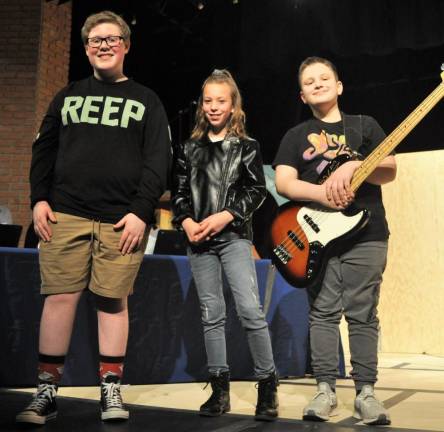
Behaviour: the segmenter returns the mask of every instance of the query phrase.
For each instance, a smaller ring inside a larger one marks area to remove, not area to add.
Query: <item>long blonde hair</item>
[[[227,136],[236,136],[240,138],[246,138],[247,136],[245,125],[245,114],[242,108],[242,98],[238,87],[231,74],[228,70],[224,69],[221,70],[215,69],[211,74],[204,82],[201,89],[201,93],[198,101],[195,119],[195,125],[190,138],[200,140],[207,132],[209,127],[209,123],[203,110],[203,94],[206,85],[215,83],[220,84],[226,83],[230,88],[232,101],[233,111],[228,121],[227,128]]]

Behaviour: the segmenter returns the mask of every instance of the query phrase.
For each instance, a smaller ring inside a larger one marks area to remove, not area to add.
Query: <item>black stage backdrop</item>
[[[131,50],[126,63],[126,74],[154,89],[164,102],[170,119],[175,143],[186,138],[193,120],[194,102],[198,97],[201,82],[215,68],[229,68],[237,79],[244,97],[249,133],[260,141],[265,162],[270,163],[286,130],[307,117],[309,112],[298,99],[297,66],[308,55],[322,55],[335,62],[345,87],[341,108],[348,113],[363,113],[375,116],[388,134],[440,83],[440,67],[444,59],[444,0],[438,0],[339,0],[160,0],[132,1],[73,0],[73,28],[70,79],[81,79],[90,73],[79,35],[81,25],[88,14],[105,9],[114,10],[130,22],[133,33]],[[441,102],[398,148],[398,152],[444,149],[444,133],[440,125],[444,110]]]

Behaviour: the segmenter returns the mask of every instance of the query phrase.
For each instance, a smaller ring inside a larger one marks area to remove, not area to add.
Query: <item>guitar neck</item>
[[[351,182],[351,189],[355,192],[366,179],[371,174],[384,158],[390,154],[396,147],[427,114],[441,99],[444,95],[444,83],[442,82],[415,110],[389,135],[378,145],[362,163],[358,169],[356,170]],[[441,75],[444,81],[444,72]]]

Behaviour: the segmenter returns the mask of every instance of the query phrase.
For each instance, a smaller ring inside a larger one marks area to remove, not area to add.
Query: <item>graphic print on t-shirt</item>
[[[330,134],[323,130],[319,133],[310,133],[307,138],[309,145],[307,149],[302,153],[303,160],[310,161],[316,158],[322,158],[320,164],[315,168],[319,175],[325,167],[335,158],[340,155],[346,154],[350,155],[354,152],[347,145],[345,141],[345,134]]]
[[[142,103],[135,100],[108,96],[88,96],[84,97],[80,96],[67,96],[64,100],[64,104],[61,113],[62,123],[65,127],[70,123],[80,123],[99,124],[107,126],[127,128],[131,118],[135,121],[141,121],[146,108]]]

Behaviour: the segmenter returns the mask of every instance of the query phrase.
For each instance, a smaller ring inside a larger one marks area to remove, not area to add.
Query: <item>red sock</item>
[[[42,354],[39,354],[38,374],[39,382],[43,382],[50,383],[58,385],[61,379],[63,372],[64,366],[65,356],[50,356]]]
[[[100,366],[99,373],[101,381],[105,381],[106,377],[110,375],[118,376],[119,381],[121,380],[123,373],[123,365],[124,357],[122,356],[117,357],[107,356],[100,355]]]

